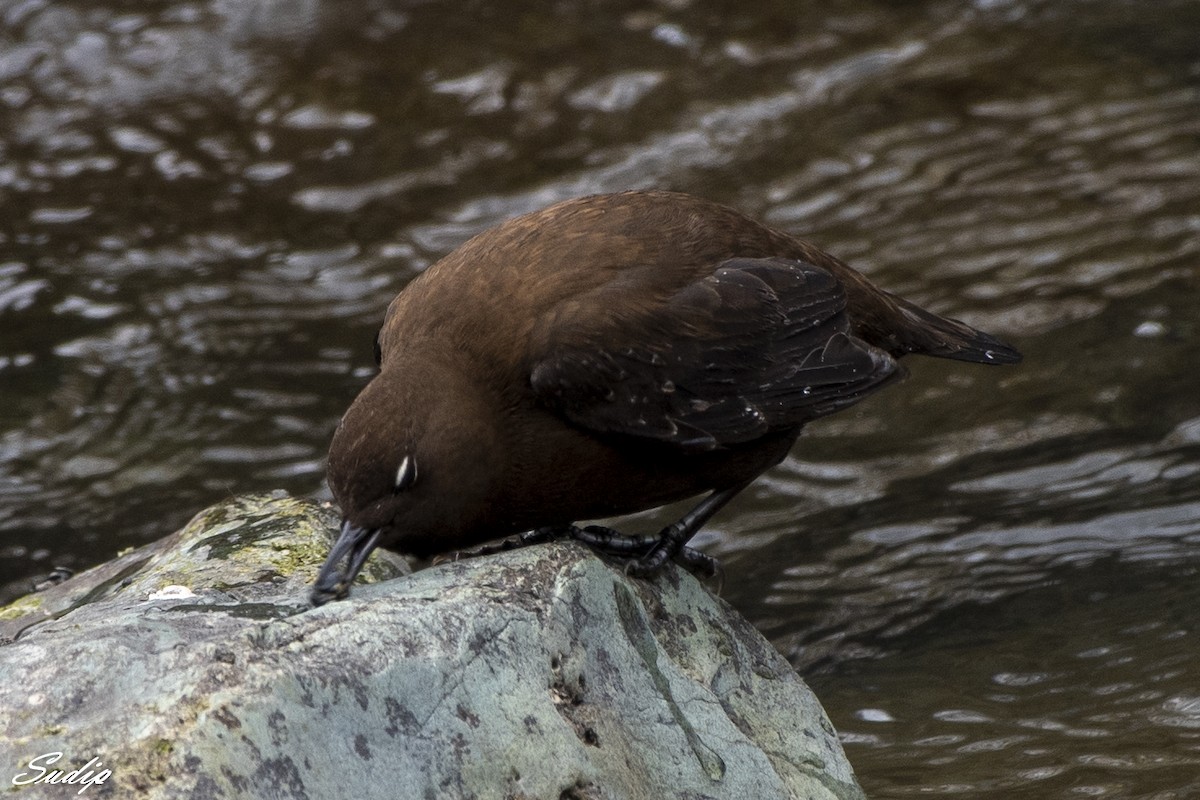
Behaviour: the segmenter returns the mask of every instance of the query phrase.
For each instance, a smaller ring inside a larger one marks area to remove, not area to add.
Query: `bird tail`
[[[865,276],[838,260],[818,251],[809,249],[805,257],[834,274],[842,284],[846,292],[849,307],[855,309],[853,313],[855,332],[859,337],[897,357],[910,353],[920,354],[985,364],[1015,364],[1022,360],[1021,354],[1012,346],[963,322],[929,312],[894,294],[879,289],[869,282]]]
[[[904,326],[899,343],[904,351],[964,361],[987,364],[1014,364],[1022,361],[1022,355],[1017,349],[995,337],[958,320],[939,316],[893,295],[891,299],[896,303],[900,312],[912,324]]]

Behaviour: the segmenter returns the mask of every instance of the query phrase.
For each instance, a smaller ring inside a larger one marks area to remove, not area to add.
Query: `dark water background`
[[[345,0],[157,2],[0,0],[0,595],[12,597],[56,563],[79,569],[171,532],[204,506],[232,494],[275,488],[324,497],[322,458],[337,417],[372,372],[371,341],[389,298],[413,275],[477,230],[566,196],[644,186],[680,189],[725,202],[812,239],[907,297],[1010,338],[1028,358],[1015,370],[911,360],[912,380],[810,429],[791,458],[722,514],[701,542],[726,562],[726,596],[791,658],[825,702],[870,797],[1200,798],[1200,4],[1187,0],[846,2],[472,3]]]

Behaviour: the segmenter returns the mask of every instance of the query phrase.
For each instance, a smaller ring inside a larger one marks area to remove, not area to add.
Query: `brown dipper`
[[[476,236],[416,278],[391,302],[377,340],[378,373],[347,410],[331,442],[328,483],[345,516],[339,535],[311,593],[315,605],[344,596],[369,554],[377,545],[422,558],[532,529],[573,529],[574,521],[626,514],[710,492],[696,508],[647,544],[614,543],[610,551],[632,553],[627,569],[635,575],[650,575],[680,551],[702,524],[751,481],[784,458],[806,423],[854,404],[904,372],[895,358],[912,353],[990,364],[1016,363],[1021,356],[1014,348],[961,322],[937,316],[872,285],[863,275],[808,243],[764,226],[731,209],[676,192],[638,191],[570,200],[506,222]]]

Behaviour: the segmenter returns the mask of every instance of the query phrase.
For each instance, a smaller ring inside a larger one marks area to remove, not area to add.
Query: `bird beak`
[[[350,586],[377,545],[382,529],[370,529],[357,526],[344,519],[339,535],[318,575],[310,595],[313,606],[320,606],[333,599],[343,599],[349,594]],[[345,571],[340,570],[340,564],[343,559],[349,559]]]

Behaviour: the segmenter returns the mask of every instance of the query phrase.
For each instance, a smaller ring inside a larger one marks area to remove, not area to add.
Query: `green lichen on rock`
[[[179,531],[80,574],[65,583],[19,599],[0,610],[0,642],[14,640],[32,627],[102,600],[131,599],[141,603],[164,594],[157,602],[171,602],[175,605],[191,602],[187,594],[205,598],[202,603],[234,613],[237,606],[246,605],[245,614],[251,618],[275,617],[283,613],[266,614],[261,603],[298,609],[306,607],[308,587],[324,560],[337,531],[338,514],[327,506],[277,492],[234,497],[200,512]],[[376,551],[358,580],[363,585],[409,573],[405,559],[385,551]]]
[[[0,609],[0,621],[13,620],[40,611],[43,604],[43,598],[37,592],[17,599],[8,605]]]

